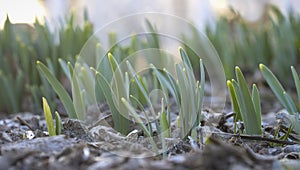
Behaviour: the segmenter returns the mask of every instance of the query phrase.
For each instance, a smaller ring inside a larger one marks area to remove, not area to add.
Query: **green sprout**
[[[299,118],[300,94],[300,82],[299,77],[294,67],[292,66],[291,65],[291,69],[293,77],[297,92],[298,100],[299,101],[294,102],[293,100],[283,87],[279,81],[269,68],[262,64],[260,64],[259,67],[262,74],[266,81],[277,98],[282,105],[292,117],[291,116],[290,122],[297,134],[300,134],[300,122]]]
[[[46,123],[49,135],[50,136],[60,135],[61,133],[62,126],[62,122],[58,112],[55,112],[55,118],[56,126],[54,126],[52,115],[52,113],[49,106],[47,101],[46,98],[43,97],[42,100],[44,113],[46,121]]]
[[[246,134],[255,135],[260,135],[262,134],[261,123],[261,112],[260,99],[259,92],[255,84],[253,84],[252,91],[252,96],[251,94],[246,81],[239,67],[236,67],[235,70],[237,81],[233,79],[230,81],[229,79],[227,82],[231,98],[232,107],[234,112],[236,113],[235,118],[235,122],[239,120],[241,120],[244,122]]]
[[[112,115],[114,123],[114,128],[118,131],[124,135],[126,135],[130,132],[129,125],[130,122],[127,115],[126,110],[124,111],[124,106],[122,106],[121,98],[129,99],[129,82],[128,73],[123,74],[120,69],[118,64],[114,57],[110,52],[107,56],[110,68],[111,69],[105,70],[102,71],[104,72],[100,72],[94,69],[94,70],[96,74],[96,85],[95,89],[97,93],[101,91],[104,95],[107,102],[110,108]],[[115,87],[112,87],[108,80],[109,78],[104,76],[111,74],[108,72],[116,73],[114,78],[115,78],[116,82],[117,82]],[[102,102],[98,100],[100,100],[99,94],[98,93],[96,97],[98,101],[98,102]],[[114,92],[114,88],[116,88],[117,93]],[[124,112],[121,114],[120,111]],[[117,105],[121,107],[118,108]],[[115,96],[118,95],[120,96]]]
[[[74,106],[71,98],[64,87],[62,85],[57,79],[44,64],[39,61],[37,61],[37,66],[40,72],[43,73],[51,85],[54,90],[57,94],[62,102],[70,118],[78,118],[78,116],[76,114]]]

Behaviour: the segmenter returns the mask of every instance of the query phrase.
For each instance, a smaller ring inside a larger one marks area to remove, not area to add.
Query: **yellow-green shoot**
[[[62,122],[58,112],[55,112],[55,118],[56,126],[54,126],[54,124],[51,110],[50,109],[49,105],[46,99],[46,98],[43,97],[42,100],[44,113],[46,121],[47,128],[48,130],[49,136],[53,136],[58,135],[61,133],[62,126]]]

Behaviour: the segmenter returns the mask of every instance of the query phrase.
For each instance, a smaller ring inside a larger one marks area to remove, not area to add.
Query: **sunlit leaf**
[[[47,128],[49,133],[49,136],[55,136],[56,134],[56,132],[54,126],[52,115],[50,108],[46,99],[44,98],[42,98],[43,104],[43,108],[46,121]]]

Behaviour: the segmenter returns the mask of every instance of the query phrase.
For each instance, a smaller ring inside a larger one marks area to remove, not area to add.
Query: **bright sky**
[[[42,21],[46,14],[44,7],[36,0],[0,0],[0,26],[1,28],[6,18],[7,13],[9,13],[9,17],[12,23],[33,23],[35,20],[36,15],[40,21]]]

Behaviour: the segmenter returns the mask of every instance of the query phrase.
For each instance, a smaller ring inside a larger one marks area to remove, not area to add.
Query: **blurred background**
[[[9,0],[11,1],[0,0],[0,25],[2,28],[7,14],[9,16],[12,23],[33,23],[37,17],[42,22],[47,21],[52,28],[63,21],[64,17],[71,11],[75,12],[77,22],[82,24],[83,18],[83,12],[86,8],[95,28],[100,28],[104,25],[120,17],[136,13],[149,12],[160,12],[185,18],[191,21],[201,29],[206,23],[214,27],[215,20],[218,15],[223,15],[227,13],[231,7],[238,11],[243,17],[249,21],[254,22],[262,18],[263,18],[267,4],[273,4],[277,6],[281,9],[282,13],[286,15],[291,10],[299,12],[300,10],[300,1],[294,0],[246,0],[242,1],[236,0],[190,0],[186,1],[178,0],[155,0],[149,1],[141,0],[137,1],[131,0],[112,0],[108,1],[88,0],[28,0],[24,1],[20,0]]]
[[[136,1],[130,0],[112,0],[108,1],[86,0],[0,0],[0,112],[15,113],[21,111],[41,111],[41,98],[45,96],[53,107],[60,104],[50,85],[37,69],[36,64],[37,59],[48,66],[52,72],[66,88],[71,87],[66,78],[64,67],[68,61],[74,66],[79,53],[84,54],[81,50],[88,40],[91,40],[91,49],[85,48],[94,59],[102,57],[106,54],[105,43],[110,47],[118,41],[120,33],[124,33],[126,29],[135,30],[140,21],[133,19],[123,26],[119,23],[117,30],[108,29],[108,33],[103,36],[97,36],[95,40],[91,37],[96,31],[125,16],[148,12],[162,13],[180,17],[192,22],[196,27],[204,33],[205,37],[199,36],[197,31],[183,31],[183,41],[193,45],[193,49],[197,49],[204,53],[200,53],[201,58],[210,58],[214,51],[208,50],[208,46],[214,47],[223,65],[227,80],[234,78],[234,66],[240,66],[245,73],[248,81],[263,85],[264,81],[259,75],[258,64],[262,63],[270,67],[286,87],[294,88],[292,76],[290,72],[290,66],[294,66],[300,72],[300,0],[185,0],[154,0],[150,1],[140,0]],[[128,38],[127,44],[118,44],[109,50],[116,58],[119,63],[128,56],[141,49],[154,48],[163,49],[162,36],[157,39],[156,33],[142,38],[134,36]],[[196,73],[199,73],[199,57],[185,44],[180,44],[187,52]],[[162,17],[155,17],[154,21],[161,21],[169,27],[168,31],[179,31],[179,27],[173,26],[169,20],[165,21]],[[153,28],[150,23],[146,29],[150,30]],[[103,69],[107,63],[98,67]],[[99,61],[92,63],[98,66]],[[108,41],[102,41],[106,37]],[[99,45],[97,38],[101,40]]]

